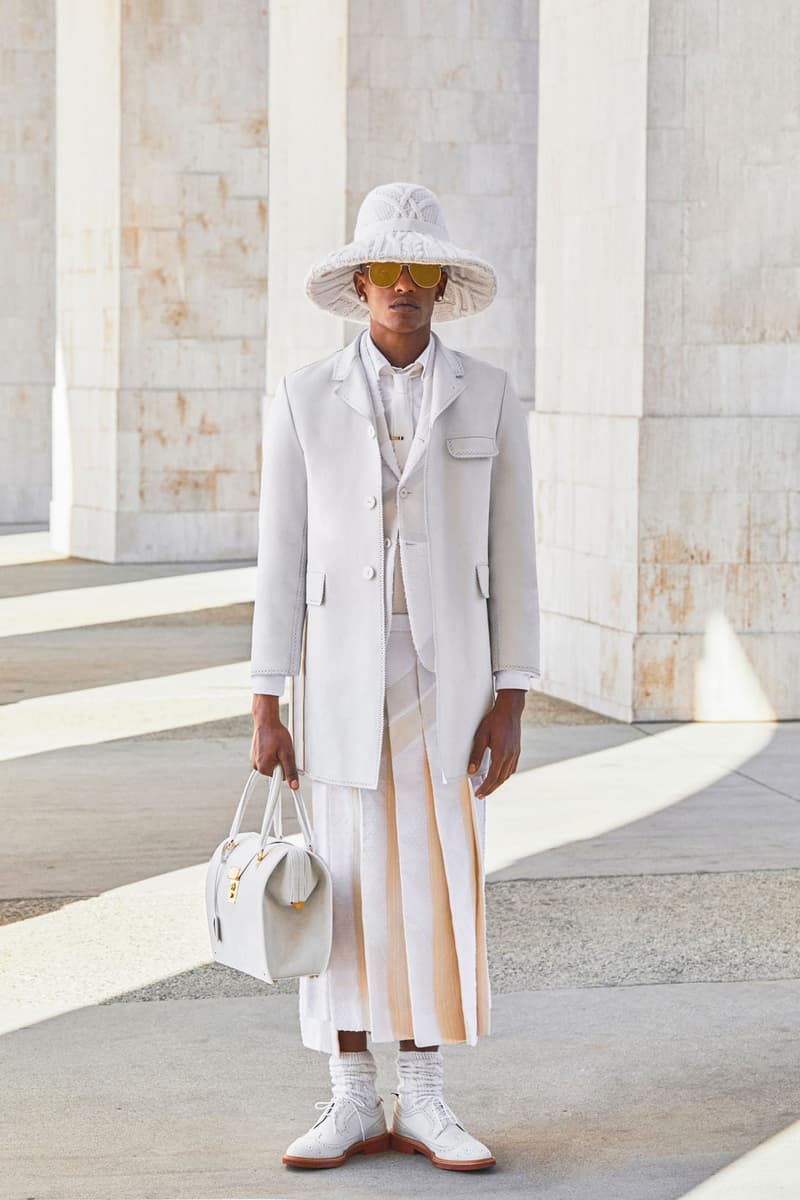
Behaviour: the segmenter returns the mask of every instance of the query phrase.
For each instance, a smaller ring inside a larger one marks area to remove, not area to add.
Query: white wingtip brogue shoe
[[[443,1169],[464,1171],[481,1169],[494,1165],[496,1160],[487,1146],[469,1134],[442,1097],[420,1097],[411,1107],[399,1098],[395,1103],[390,1134],[391,1148],[405,1154],[422,1153],[436,1166]]]
[[[328,1168],[340,1166],[352,1156],[361,1153],[366,1155],[384,1152],[390,1148],[390,1136],[387,1129],[383,1104],[380,1099],[377,1108],[365,1107],[351,1098],[338,1096],[326,1101],[319,1102],[314,1106],[325,1110],[310,1129],[291,1143],[282,1157],[283,1164],[311,1168]]]

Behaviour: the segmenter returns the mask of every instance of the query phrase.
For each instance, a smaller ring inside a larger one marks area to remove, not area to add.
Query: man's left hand
[[[480,764],[487,746],[491,749],[490,766],[486,778],[475,793],[476,797],[483,797],[491,793],[516,771],[521,749],[521,717],[525,705],[526,693],[523,689],[503,688],[497,692],[493,708],[482,719],[475,733],[468,768],[469,774],[474,774]]]

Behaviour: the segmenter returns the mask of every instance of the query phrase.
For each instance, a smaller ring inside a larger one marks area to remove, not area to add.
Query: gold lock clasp
[[[228,870],[229,888],[227,900],[232,903],[236,901],[240,880],[240,868],[237,866],[231,866]]]

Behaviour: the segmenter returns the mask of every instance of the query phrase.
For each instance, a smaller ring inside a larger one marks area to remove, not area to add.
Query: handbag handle
[[[277,764],[271,777],[271,785],[262,823],[260,839],[260,850],[264,850],[274,820],[276,828],[276,836],[282,839],[282,828],[280,806],[280,783],[283,777],[281,765]],[[290,789],[294,802],[296,813],[307,850],[312,850],[313,834],[308,814],[300,787],[296,789]]]
[[[270,784],[262,824],[260,838],[261,850],[265,845],[273,822],[277,812],[279,830],[278,834],[280,838],[280,785],[283,778],[282,767],[278,764],[269,778]],[[228,842],[234,842],[239,833],[249,799],[262,773],[252,769],[245,785],[230,828]],[[291,789],[300,826],[307,848],[311,850],[313,838],[310,822],[300,788]]]

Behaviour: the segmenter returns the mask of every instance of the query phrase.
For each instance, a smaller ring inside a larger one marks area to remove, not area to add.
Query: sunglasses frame
[[[443,273],[443,267],[439,264],[398,263],[399,269],[398,273],[392,281],[386,284],[379,284],[372,277],[371,271],[373,263],[361,264],[361,271],[366,274],[373,286],[385,288],[392,287],[397,281],[402,273],[404,266],[408,268],[411,277],[416,286],[423,287],[427,289],[435,287],[440,283]],[[431,284],[421,284],[414,276],[412,268],[419,265],[427,267],[437,265],[439,270],[439,274],[436,280]],[[376,265],[385,265],[379,263]]]

